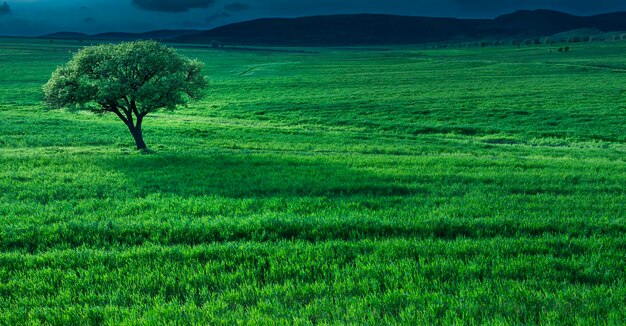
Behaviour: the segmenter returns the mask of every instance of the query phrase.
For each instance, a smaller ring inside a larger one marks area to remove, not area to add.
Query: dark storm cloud
[[[171,12],[176,13],[188,11],[188,10],[198,8],[207,8],[215,4],[215,0],[132,0],[133,5],[141,9],[145,10],[163,12]]]
[[[236,2],[232,2],[234,3],[230,3],[224,6],[224,8],[226,11],[235,12],[244,11],[250,9],[250,6],[244,3]]]
[[[0,17],[3,16],[11,14],[11,11],[12,13],[10,6],[6,3],[8,2],[4,2],[1,6],[0,4]]]

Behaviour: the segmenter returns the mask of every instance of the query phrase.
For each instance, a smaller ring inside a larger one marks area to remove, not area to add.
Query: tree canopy
[[[66,108],[73,111],[86,110],[101,114],[112,113],[116,115],[126,124],[134,138],[138,149],[146,149],[141,130],[143,118],[150,113],[162,109],[173,110],[193,99],[201,98],[207,85],[206,77],[202,75],[203,63],[197,60],[190,59],[178,54],[176,50],[154,41],[137,41],[117,44],[109,44],[86,47],[76,53],[68,63],[57,68],[44,88],[46,105],[52,108]]]

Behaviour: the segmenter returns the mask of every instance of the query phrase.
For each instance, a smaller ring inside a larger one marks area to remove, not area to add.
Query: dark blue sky
[[[616,11],[626,11],[626,0],[620,0],[515,0],[324,0],[7,0],[5,5],[4,0],[0,0],[0,35],[37,35],[59,31],[71,31],[92,33],[108,31],[145,31],[157,29],[205,29],[233,22],[264,17],[291,17],[322,14],[353,13],[381,13],[469,18],[492,18],[498,15],[520,9],[553,9],[581,15],[588,15]]]

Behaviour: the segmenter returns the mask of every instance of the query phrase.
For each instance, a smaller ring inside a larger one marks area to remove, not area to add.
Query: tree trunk
[[[134,131],[130,131],[133,136],[136,144],[137,150],[147,150],[147,147],[143,139],[141,127],[137,128],[136,127]]]
[[[132,126],[132,121],[131,123],[128,127],[134,139],[136,144],[137,150],[147,150],[147,147],[143,139],[142,130],[142,123],[141,125],[142,120],[140,117],[137,122],[136,126]]]

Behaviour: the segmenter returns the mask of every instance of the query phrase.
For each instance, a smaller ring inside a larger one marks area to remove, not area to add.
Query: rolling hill
[[[561,12],[548,10],[523,10],[491,19],[462,19],[369,14],[335,15],[288,18],[265,18],[231,24],[204,31],[190,30],[163,30],[144,33],[106,33],[91,35],[76,33],[56,33],[43,36],[45,38],[72,38],[102,40],[154,39],[182,43],[208,43],[216,41],[228,44],[275,45],[301,45],[305,46],[330,45],[414,44],[458,40],[462,41],[469,40],[504,38],[510,39],[551,35],[579,29],[595,29],[602,32],[617,31],[626,31],[626,12],[620,12],[590,16],[576,16]]]
[[[89,34],[70,32],[61,32],[44,35],[40,38],[57,39],[75,39],[98,40],[118,40],[122,41],[127,40],[150,39],[159,40],[168,40],[176,38],[199,34],[202,31],[194,30],[156,30],[143,33],[109,32],[89,35]]]
[[[448,39],[473,38],[477,37],[478,28],[488,22],[484,20],[473,20],[446,18],[419,17],[369,14],[317,16],[288,19],[261,19],[228,25],[220,27],[194,35],[185,36],[176,40],[183,42],[204,42],[215,40],[231,43],[239,42],[257,44],[306,45],[340,45],[363,44],[416,43],[434,42]]]

